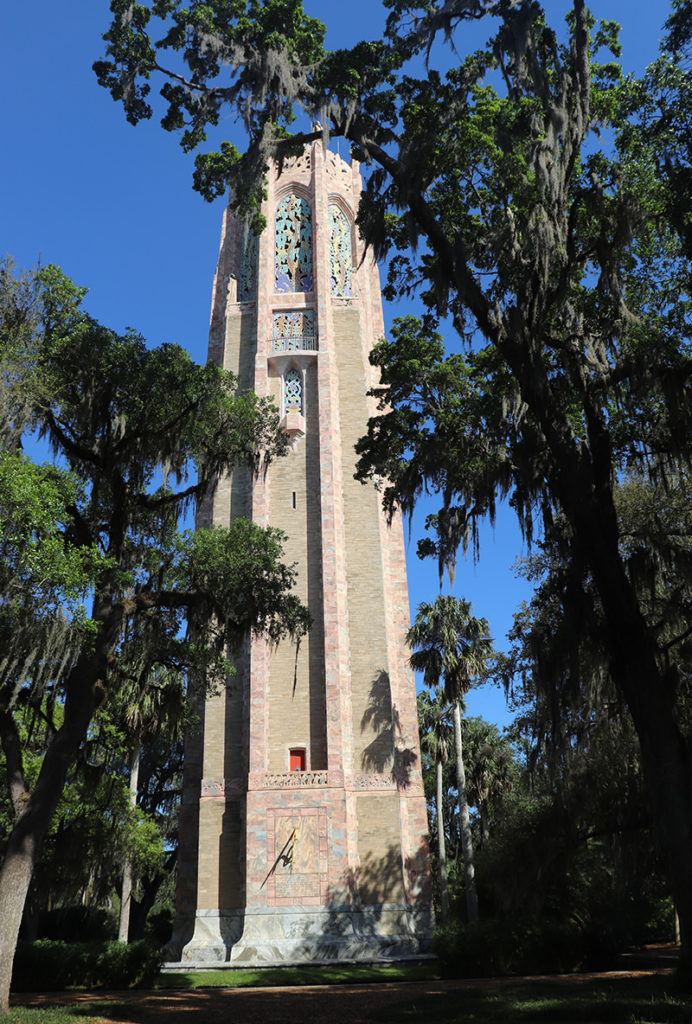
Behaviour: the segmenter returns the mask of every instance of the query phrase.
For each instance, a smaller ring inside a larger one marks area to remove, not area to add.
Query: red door
[[[305,750],[301,749],[292,749],[290,752],[290,771],[305,771]]]

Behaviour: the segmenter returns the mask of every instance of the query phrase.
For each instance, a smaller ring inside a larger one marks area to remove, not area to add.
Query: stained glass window
[[[352,246],[350,225],[346,217],[337,204],[330,204],[328,208],[328,219],[330,246],[330,269],[331,295],[337,297],[350,297],[352,293]]]
[[[244,301],[255,300],[257,287],[257,264],[258,238],[247,225],[243,227],[241,246],[241,258],[238,288],[238,301]]]
[[[291,312],[274,312],[273,317],[273,326],[272,349],[278,351],[314,350],[315,346],[314,329],[314,310]]]
[[[275,230],[275,287],[277,292],[311,292],[313,288],[313,266],[312,217],[310,205],[306,200],[294,194],[290,194],[280,201],[276,209]]]
[[[295,368],[291,368],[286,372],[284,380],[284,402],[285,412],[294,411],[302,413],[303,409],[303,382],[301,372]]]

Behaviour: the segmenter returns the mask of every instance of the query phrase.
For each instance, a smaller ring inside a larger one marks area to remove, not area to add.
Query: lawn
[[[299,967],[287,967],[252,969],[235,968],[206,971],[174,972],[161,974],[155,982],[155,988],[182,989],[244,987],[354,984],[384,981],[415,981],[439,978],[439,967],[436,962],[431,964],[406,966],[386,965],[358,965]]]
[[[385,1001],[374,999],[378,985],[374,984],[371,1010],[361,987],[350,997],[348,988],[332,998],[334,1010],[329,1019],[335,1024],[346,1024],[353,1019],[371,1021],[375,1024],[501,1024],[665,1024],[689,1024],[692,1019],[692,995],[678,990],[671,975],[609,976],[591,977],[575,975],[568,978],[544,978],[462,983],[416,983],[391,988]],[[138,1004],[135,992],[122,1002],[117,995],[72,1006],[36,1008],[14,1007],[8,1020],[13,1024],[107,1024],[111,1021],[130,1021],[134,1024],[159,1024],[172,1018],[187,1020],[192,1007],[204,1016],[203,1008],[194,1004],[199,998],[208,1003],[209,1019],[229,1019],[223,991],[200,988],[199,992],[179,993],[182,1001],[179,1013],[169,1007],[165,1014],[148,992],[146,1005]],[[276,996],[262,1017],[263,1024],[285,1019],[290,1001],[292,1019],[297,1019],[302,994],[284,990],[277,1005]],[[362,986],[364,981],[359,971],[344,967],[341,979]],[[303,973],[302,985],[314,985],[314,968]],[[273,972],[279,984],[286,984],[285,971]],[[244,985],[255,972],[242,972]],[[269,982],[268,972],[261,972],[263,985]],[[443,992],[429,992],[429,988],[445,987]],[[319,971],[321,979],[326,982],[325,972]]]
[[[620,977],[584,979],[574,976],[568,980],[522,979],[496,988],[487,986],[482,982],[470,989],[428,996],[411,1006],[393,1006],[373,1016],[373,1021],[390,1024],[459,1024],[494,1024],[576,1024],[689,1024],[692,1020],[692,994],[676,991],[671,976]]]

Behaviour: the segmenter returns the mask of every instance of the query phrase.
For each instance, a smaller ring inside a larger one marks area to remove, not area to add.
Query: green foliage
[[[165,859],[166,820],[163,806],[154,807],[145,792],[138,807],[130,807],[125,766],[128,745],[126,737],[110,724],[106,711],[102,709],[88,735],[80,758],[70,769],[38,858],[27,906],[28,922],[36,923],[39,937],[76,939],[88,936],[74,931],[71,922],[75,915],[99,915],[98,905],[110,900],[120,874],[124,857],[132,856],[136,877],[145,877],[163,870]],[[63,718],[60,704],[52,712],[45,698],[40,704],[15,709],[14,720],[21,743],[25,786],[30,793],[35,788],[51,733],[48,723],[53,715],[52,728],[59,728]],[[5,784],[0,790],[0,855],[4,855],[14,822],[8,789]],[[158,761],[162,771],[170,755],[157,748]],[[97,937],[110,937],[110,933],[103,922],[97,928]],[[165,798],[160,789],[151,794],[157,804],[165,804]],[[47,905],[56,909],[46,915]],[[0,772],[4,774],[5,764],[0,762]],[[88,906],[77,906],[84,900],[88,900]]]
[[[291,571],[278,565],[282,535],[239,522],[229,531],[181,535],[177,522],[192,500],[203,498],[218,474],[241,460],[254,467],[286,449],[274,409],[248,392],[237,395],[236,379],[211,365],[196,367],[183,350],[172,344],[149,350],[135,334],[119,336],[96,323],[79,309],[83,293],[51,266],[36,274],[42,305],[35,316],[32,347],[7,324],[4,388],[13,387],[20,376],[26,398],[24,414],[7,425],[17,444],[26,430],[38,433],[67,468],[35,465],[19,453],[7,453],[0,462],[0,508],[4,537],[2,570],[26,607],[28,620],[38,603],[52,607],[95,590],[137,628],[126,631],[129,643],[118,640],[120,672],[146,660],[143,652],[156,634],[154,665],[177,667],[207,658],[214,644],[239,641],[248,626],[267,631],[275,638],[287,629],[300,631],[306,620],[299,602],[283,594],[292,582]],[[197,615],[194,640],[179,633],[193,607]],[[222,627],[209,625],[212,615],[220,617]],[[15,356],[20,347],[25,358],[21,365]]]
[[[60,598],[71,603],[85,598],[96,572],[109,564],[101,552],[90,546],[65,548],[61,535],[71,507],[78,501],[81,488],[78,480],[68,471],[49,465],[37,465],[20,452],[5,452],[0,455],[0,530],[2,534],[3,569],[9,577],[2,582],[5,593],[11,579],[16,590],[34,596]]]
[[[219,152],[197,157],[195,185],[208,200],[224,193],[232,177],[237,183],[236,196],[257,216],[262,193],[263,157],[265,147],[288,135],[287,128],[294,121],[293,103],[297,85],[307,85],[306,69],[318,64],[323,55],[324,26],[316,19],[306,16],[299,0],[213,0],[195,0],[189,5],[177,0],[158,0],[150,5],[127,5],[120,0],[112,0],[113,23],[105,36],[108,59],[93,64],[98,80],[123,106],[131,124],[153,115],[149,99],[151,75],[160,68],[162,54],[182,54],[187,73],[168,77],[160,91],[167,107],[161,122],[164,129],[181,133],[181,147],[189,152],[205,141],[208,126],[217,126],[224,101],[238,107],[248,132],[257,133],[265,145],[250,159],[240,156],[229,143],[223,143]],[[151,37],[150,23],[160,19],[163,34],[157,42]],[[268,108],[264,111],[253,101],[258,89],[264,93]],[[262,84],[271,80],[275,98]]]
[[[630,946],[672,937],[673,914],[660,856],[656,850],[651,810],[642,778],[640,753],[632,724],[602,669],[593,677],[599,656],[594,629],[591,643],[579,648],[565,639],[566,616],[560,600],[565,591],[559,565],[544,545],[529,563],[533,580],[544,580],[531,607],[516,618],[514,662],[504,667],[512,683],[513,724],[505,735],[480,719],[464,719],[462,731],[467,790],[472,817],[479,900],[489,929],[476,954],[462,927],[459,947],[443,930],[442,947],[449,959],[448,971],[474,974],[480,961],[489,963],[486,971],[557,970],[559,958],[599,969],[613,964],[615,954]],[[460,829],[454,811],[456,792],[453,748],[443,770],[443,796],[441,814],[435,804],[435,762],[443,719],[429,693],[418,695],[424,784],[431,815],[433,840],[442,826],[450,863],[449,880],[454,913],[459,917],[463,900],[463,876],[457,868]],[[653,494],[630,483],[622,488],[623,508],[633,508],[623,520],[622,540],[635,557],[639,543],[651,543],[651,530],[667,534],[670,544],[685,546],[686,533],[667,511],[686,506],[685,488],[672,489],[654,514]],[[657,592],[656,613],[660,622],[668,599],[676,612],[684,599],[682,575]],[[503,943],[507,922],[521,922],[521,935],[512,932]],[[687,700],[679,704],[681,721],[688,721]],[[495,940],[495,930],[500,937],[494,955],[485,950]],[[431,844],[433,867],[437,865],[437,842]]]
[[[383,39],[332,52],[299,49],[308,22],[299,18],[281,37],[282,54],[270,69],[251,48],[210,77],[195,56],[198,38],[194,8],[180,15],[193,40],[185,95],[214,98],[212,124],[221,104],[246,122],[249,150],[240,160],[209,158],[204,186],[232,184],[240,211],[256,210],[266,159],[296,152],[305,141],[343,134],[368,172],[357,218],[361,233],[377,257],[389,257],[388,297],[420,296],[426,309],[422,318],[404,317],[372,354],[380,371],[379,410],[359,448],[359,477],[384,480],[384,506],[409,511],[423,492],[440,501],[419,549],[452,574],[459,549],[477,551],[479,520],[494,517],[498,500],[509,500],[529,544],[539,538],[558,569],[541,592],[545,612],[526,627],[525,665],[536,669],[536,686],[552,674],[554,701],[537,693],[541,743],[551,752],[537,796],[555,812],[562,798],[575,810],[576,779],[591,786],[590,818],[600,821],[609,786],[599,782],[598,767],[623,772],[617,787],[631,786],[621,817],[642,803],[633,725],[647,782],[648,804],[665,850],[692,976],[692,797],[687,702],[688,540],[670,539],[668,509],[658,525],[637,533],[637,507],[647,503],[629,490],[633,532],[624,537],[620,483],[629,474],[643,486],[673,491],[692,464],[690,312],[692,83],[688,0],[675,0],[661,59],[639,80],[621,73],[616,25],[595,23],[582,0],[574,0],[565,29],[552,27],[542,4],[386,0],[390,13]],[[133,37],[116,4],[105,85],[136,90],[138,37]],[[463,53],[465,24],[486,17],[493,35],[477,53]],[[290,134],[294,107],[306,111],[323,128]],[[445,348],[438,330],[451,323],[460,341]],[[258,41],[267,26],[258,14],[247,35]],[[163,77],[176,73],[158,49],[155,54]],[[232,34],[245,8],[229,10]],[[587,848],[585,814],[577,848]],[[641,877],[639,863],[627,877]]]
[[[493,902],[499,913],[510,914],[519,909],[568,915],[580,921],[605,949],[672,935],[673,923],[663,861],[658,850],[654,828],[657,795],[645,786],[641,751],[631,717],[610,677],[603,610],[591,579],[576,574],[559,541],[559,522],[550,541],[542,542],[522,570],[537,587],[532,601],[515,617],[512,654],[505,668],[516,718],[511,732],[523,759],[522,780],[503,805],[503,817],[492,837],[480,872],[493,886]],[[687,741],[690,735],[689,668],[690,494],[685,479],[675,480],[660,488],[631,475],[615,489],[622,558],[649,625],[661,637],[661,667],[675,680],[675,715]]]
[[[132,330],[121,335],[100,325],[80,307],[85,293],[53,266],[22,277],[7,262],[0,265],[0,434],[7,450],[0,460],[0,737],[8,802],[0,801],[0,841],[5,859],[0,875],[0,914],[7,925],[0,937],[0,960],[10,961],[30,877],[22,866],[24,888],[11,881],[25,849],[43,850],[27,908],[32,921],[50,893],[57,904],[108,898],[125,859],[133,863],[142,907],[150,908],[170,855],[182,729],[193,721],[192,707],[209,689],[223,684],[230,670],[228,659],[250,633],[299,639],[310,625],[308,611],[291,591],[296,572],[282,563],[282,533],[244,521],[191,534],[183,529],[193,503],[202,506],[220,478],[240,463],[256,474],[288,449],[274,405],[240,389],[236,378],[213,365],[196,366],[182,349],[172,343],[150,350]],[[156,734],[166,737],[175,756],[163,756],[168,781],[148,765],[146,807],[130,807],[125,766],[145,736],[152,747]],[[37,465],[20,452],[30,439],[48,449],[53,462]],[[1,976],[0,995],[9,980]]]
[[[406,639],[413,652],[408,660],[412,668],[423,673],[423,683],[431,688],[438,688],[438,698],[443,693],[450,705],[454,731],[456,783],[459,814],[460,843],[463,853],[468,918],[471,923],[478,919],[478,902],[474,877],[474,853],[468,805],[467,788],[462,747],[460,702],[473,684],[486,674],[488,661],[493,653],[487,620],[472,618],[470,602],[441,594],[433,604],[421,603]],[[439,708],[431,722],[436,750],[437,778],[440,783],[446,748],[445,738]],[[447,921],[447,883],[442,830],[438,822],[441,917]],[[443,795],[439,794],[438,803],[443,804]]]
[[[443,977],[488,977],[510,974],[555,973],[569,972],[586,963],[588,940],[578,925],[570,921],[522,918],[517,916],[510,919],[497,919],[479,922],[473,926],[458,924],[436,931],[433,948],[440,960]]]
[[[102,942],[116,937],[117,929],[117,922],[112,911],[82,904],[62,906],[41,913],[38,930],[40,939],[71,943],[82,942]]]
[[[599,478],[623,460],[645,463],[652,451],[685,454],[690,410],[670,389],[690,376],[689,353],[679,340],[686,336],[689,301],[681,283],[686,274],[678,239],[686,212],[669,222],[688,166],[684,145],[689,109],[689,74],[669,59],[640,83],[623,77],[615,61],[620,52],[615,22],[596,23],[579,2],[571,14],[567,41],[549,24],[540,3],[494,5],[494,35],[484,49],[468,55],[445,73],[431,65],[431,48],[439,33],[454,45],[465,21],[489,13],[482,4],[387,5],[391,10],[384,39],[333,52],[322,51],[320,30],[291,5],[293,21],[281,21],[280,49],[288,64],[258,71],[256,49],[274,15],[272,3],[245,16],[244,4],[223,8],[201,33],[195,6],[174,12],[177,31],[149,50],[164,78],[175,74],[165,60],[166,47],[189,45],[184,95],[214,97],[214,117],[221,103],[240,118],[252,110],[247,156],[208,156],[205,192],[217,165],[217,192],[231,181],[239,204],[246,207],[251,170],[258,190],[266,156],[284,157],[312,135],[277,133],[280,112],[288,129],[294,104],[322,121],[321,136],[344,134],[371,169],[359,213],[360,228],[378,256],[390,255],[389,295],[421,294],[431,313],[421,322],[407,317],[374,357],[383,372],[382,407],[393,411],[375,420],[362,447],[360,474],[387,478],[386,503],[409,507],[422,490],[438,491],[445,504],[431,526],[437,538],[424,548],[449,566],[484,514],[493,516],[497,497],[510,497],[529,540],[537,517],[549,529],[555,509],[564,506],[563,476],[583,477],[597,454]],[[113,4],[114,20],[107,38],[110,61],[96,66],[102,84],[133,89],[138,74],[137,46],[119,5]],[[444,355],[434,325],[439,314],[449,315],[464,340],[474,346],[465,358]],[[202,66],[196,58],[198,46],[211,56],[241,36],[251,40],[243,54],[228,61],[228,70]],[[406,62],[415,55],[429,59],[426,76],[409,75]],[[141,6],[143,24],[171,9]],[[614,442],[598,441],[607,417]],[[670,28],[684,22],[684,13],[675,12]],[[173,107],[168,81],[163,95]]]
[[[44,439],[64,467],[34,465],[18,452],[8,452],[0,461],[0,513],[4,536],[1,576],[7,601],[1,614],[8,641],[1,685],[9,686],[18,698],[17,674],[38,645],[44,648],[41,669],[49,675],[53,665],[37,632],[58,631],[75,656],[87,625],[93,633],[106,627],[83,604],[94,590],[110,605],[109,616],[133,624],[120,639],[109,626],[121,676],[160,668],[207,667],[225,642],[237,644],[248,627],[267,631],[275,638],[287,629],[300,633],[307,620],[298,600],[285,594],[292,581],[291,571],[278,564],[282,535],[241,522],[230,531],[190,537],[178,531],[178,521],[191,502],[204,497],[218,474],[240,460],[254,466],[286,450],[275,409],[250,393],[237,394],[237,381],[211,364],[198,368],[177,345],[148,349],[134,333],[119,336],[96,323],[79,308],[83,293],[51,266],[37,272],[32,306],[33,336],[5,321],[4,391],[19,389],[25,398],[22,415],[11,415],[5,427],[16,445],[28,430]],[[181,631],[193,610],[196,616],[194,639]],[[17,284],[5,273],[8,292]]]
[[[57,991],[72,987],[121,989],[151,984],[159,971],[162,959],[160,952],[142,942],[127,944],[117,942],[95,943],[70,943],[47,940],[40,940],[34,943],[19,945],[15,959],[12,983],[12,989],[17,992],[36,991]]]
[[[475,681],[483,677],[487,669],[487,663],[492,654],[492,647],[487,620],[470,616],[471,606],[469,602],[449,596],[440,595],[433,604],[423,603],[419,605],[414,623],[407,634],[407,643],[414,649],[409,661],[412,668],[423,673],[423,683],[431,689],[442,683],[448,700],[452,702],[462,699]]]

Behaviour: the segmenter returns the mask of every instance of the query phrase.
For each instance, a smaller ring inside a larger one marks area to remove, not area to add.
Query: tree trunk
[[[75,757],[80,743],[86,733],[89,715],[79,739],[63,726],[48,747],[34,792],[17,818],[10,836],[0,874],[0,972],[0,1015],[9,1014],[9,994],[13,961],[24,908],[38,852],[53,815],[64,786],[68,769]]]
[[[122,878],[118,941],[128,943],[132,890],[132,860],[131,855],[127,854],[124,861]],[[139,734],[137,734],[131,753],[129,788],[129,804],[133,810],[137,804],[140,757],[140,741]]]
[[[69,674],[67,681],[63,724],[48,745],[33,793],[25,796],[23,804],[17,813],[0,872],[0,1006],[0,1015],[8,1015],[12,967],[23,912],[37,856],[64,787],[69,768],[74,763],[96,708],[95,685],[104,675],[105,660],[103,636],[96,643],[97,651],[80,658]]]
[[[465,873],[465,885],[468,922],[477,923],[479,916],[478,898],[475,882],[475,872],[472,837],[471,832],[463,756],[461,733],[461,716],[459,700],[453,702],[453,717],[456,760],[456,767],[461,839]]]
[[[674,709],[662,694],[670,683],[649,659],[650,672],[646,671],[646,661],[634,665],[629,658],[621,667],[613,671],[628,704],[640,742],[643,770],[649,793],[657,834],[668,868],[668,876],[680,922],[680,972],[687,981],[692,981],[692,875],[689,868],[692,863],[692,786],[689,751],[677,725]]]
[[[31,881],[35,860],[35,845],[29,838],[24,842],[18,841],[13,832],[5,857],[0,875],[0,906],[2,914],[2,928],[0,928],[0,1014],[4,1015],[9,1013],[9,993],[14,956],[27,892]]]
[[[489,823],[488,804],[488,800],[482,800],[478,808],[480,819],[480,830],[481,840],[480,844],[481,848],[484,848],[489,838],[490,832]]]
[[[441,908],[441,924],[447,924],[449,916],[449,900],[447,875],[446,852],[443,812],[443,764],[438,758],[436,764],[436,798],[438,845],[438,862]]]
[[[681,941],[680,972],[688,981],[692,980],[692,790],[692,764],[688,744],[678,725],[676,712],[677,682],[672,674],[661,669],[657,659],[658,650],[640,608],[636,593],[625,572],[619,552],[616,525],[608,529],[608,517],[603,514],[604,498],[595,509],[581,509],[574,519],[580,537],[590,536],[587,557],[604,611],[611,676],[628,704],[640,745],[643,771],[649,793],[658,839],[666,860],[673,898],[679,914]],[[612,524],[616,520],[613,507]]]
[[[169,877],[174,870],[178,856],[177,848],[169,853],[161,871],[154,875],[140,881],[142,895],[140,900],[133,899],[131,903],[130,924],[129,934],[131,942],[144,938],[148,916],[155,903],[163,881]]]

